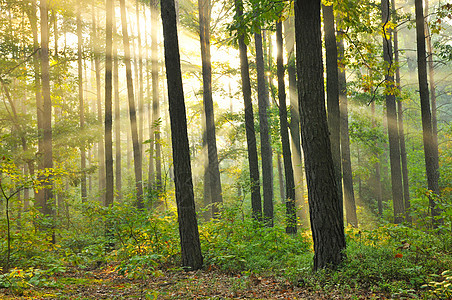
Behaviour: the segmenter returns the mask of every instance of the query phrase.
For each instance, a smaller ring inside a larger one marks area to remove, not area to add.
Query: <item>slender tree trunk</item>
[[[393,57],[391,31],[387,25],[390,21],[390,7],[389,0],[383,0],[381,5],[383,28],[383,50],[386,67],[385,74],[385,90],[388,131],[389,149],[390,155],[391,177],[394,217],[394,223],[397,224],[403,222],[405,211],[403,200],[403,192],[402,177],[400,161],[400,149],[398,131],[395,95],[391,91],[394,87]]]
[[[176,193],[176,199],[178,212],[179,230],[181,241],[181,246],[182,266],[192,270],[201,268],[203,261],[200,244],[195,208],[191,168],[186,116],[180,61],[175,9],[174,0],[161,0],[161,11],[163,27],[166,71],[168,86],[169,108],[170,113],[174,169]]]
[[[129,114],[131,130],[134,161],[135,182],[136,196],[136,205],[138,209],[144,209],[142,182],[142,162],[140,146],[138,139],[138,134],[136,118],[136,111],[135,107],[132,74],[130,50],[129,39],[127,29],[127,17],[126,13],[125,0],[120,0],[121,18],[122,29],[124,49],[124,57],[126,68],[126,75],[129,109]]]
[[[295,202],[295,187],[294,174],[292,164],[288,127],[286,97],[284,75],[283,48],[283,41],[282,24],[279,20],[276,24],[276,27],[277,61],[278,92],[279,104],[280,130],[282,147],[284,164],[285,179],[286,187],[285,192],[286,200],[285,198],[286,210],[286,233],[296,234],[297,230],[297,220]]]
[[[112,26],[113,20],[113,13],[114,7],[113,0],[106,0],[106,46],[105,69],[105,169],[106,173],[105,176],[106,180],[105,201],[104,203],[107,208],[113,204],[114,194],[113,151],[112,121],[112,69],[113,65],[112,60],[113,36],[113,30]]]
[[[346,216],[347,224],[350,224],[355,227],[358,227],[358,223],[355,200],[353,182],[353,177],[350,153],[350,143],[348,121],[348,104],[346,82],[346,75],[345,66],[340,62],[341,66],[338,77],[339,89],[340,123],[341,155],[342,161],[343,183],[344,188],[343,193],[346,211]],[[338,57],[340,61],[344,58],[345,50],[343,32],[339,30],[339,35],[340,37],[338,45]]]
[[[438,145],[434,137],[432,125],[432,118],[430,108],[429,91],[428,87],[427,66],[425,44],[425,26],[422,0],[415,0],[416,27],[417,47],[418,73],[419,87],[420,93],[421,111],[425,160],[428,188],[433,193],[429,198],[433,227],[436,228],[442,223],[442,220],[437,220],[440,214],[440,210],[436,207],[436,202],[435,197],[440,196],[439,183],[439,166]]]
[[[162,178],[162,166],[161,133],[160,105],[159,92],[159,83],[158,48],[158,33],[157,29],[158,7],[158,0],[153,0],[154,4],[151,13],[151,21],[153,25],[151,31],[151,46],[152,68],[152,88],[153,100],[152,105],[154,128],[155,152],[155,166],[156,184],[157,190],[161,192],[163,183]]]
[[[83,43],[82,30],[81,12],[82,8],[80,2],[78,6],[77,17],[76,23],[77,21],[78,52],[77,56],[78,72],[78,88],[79,108],[79,112],[80,128],[83,134],[85,128],[84,111],[83,85],[83,57],[82,46]],[[87,191],[86,172],[85,174],[86,166],[86,154],[85,143],[83,139],[80,149],[81,159],[81,198],[82,202],[85,202],[87,198]]]
[[[296,35],[296,43],[299,101],[303,146],[304,153],[310,212],[311,227],[314,244],[314,270],[329,267],[337,267],[343,260],[345,245],[345,239],[341,204],[336,183],[324,101],[324,93],[320,10],[320,0],[296,0],[295,5]]]
[[[210,17],[211,9],[210,0],[198,0],[199,15],[200,33],[201,52],[202,60],[203,92],[203,99],[206,122],[206,136],[208,152],[208,168],[211,198],[212,204],[212,216],[215,217],[218,213],[218,206],[216,205],[223,203],[219,167],[217,152],[215,128],[215,122],[213,106],[212,91],[212,71],[210,49]]]
[[[247,52],[247,47],[245,43],[244,36],[240,35],[238,40],[240,57],[240,63],[242,87],[242,91],[244,100],[245,112],[245,126],[247,143],[248,159],[250,173],[251,195],[251,201],[253,218],[258,221],[261,221],[262,217],[262,208],[260,188],[260,179],[258,163],[258,158],[254,124],[254,118],[251,94],[251,89],[249,67]],[[241,0],[235,0],[236,17],[242,18],[243,12],[243,5]]]
[[[290,111],[291,118],[289,123],[292,145],[292,156],[295,184],[296,202],[296,206],[300,207],[298,217],[303,220],[306,221],[307,214],[305,210],[304,201],[304,186],[303,163],[301,147],[300,124],[297,87],[296,68],[295,54],[294,50],[295,46],[295,32],[294,17],[290,16],[284,21],[285,43],[288,60],[287,69],[289,85]]]
[[[409,223],[411,223],[410,208],[411,204],[410,203],[409,180],[408,174],[407,157],[405,142],[404,126],[403,121],[403,111],[402,102],[400,98],[397,101],[397,109],[398,129],[400,149],[401,160],[402,170],[403,190],[403,194],[405,210],[405,220]],[[398,90],[401,91],[401,84],[399,62],[398,31],[396,27],[393,32],[394,44],[394,57],[396,66],[395,75],[395,83]],[[392,0],[392,10],[395,11],[395,2],[396,1]]]
[[[43,161],[42,168],[52,171],[53,167],[52,136],[52,106],[50,84],[49,42],[49,31],[48,8],[48,4],[47,0],[40,0],[41,22],[41,77],[43,101],[42,110],[42,126],[43,131],[42,138],[42,147]],[[53,183],[51,178],[46,178],[50,181],[45,184],[45,188],[39,191],[38,194],[43,193],[43,198],[39,197],[38,199],[43,201],[38,203],[40,211],[43,215],[52,218],[52,223],[51,227],[52,233],[52,242],[55,243],[54,224],[54,208]]]
[[[115,188],[117,195],[117,199],[121,201],[122,195],[122,170],[121,163],[122,159],[121,154],[121,115],[119,89],[119,63],[117,55],[118,40],[116,36],[117,32],[116,25],[115,5],[113,4],[112,18],[113,44],[113,70],[114,92],[114,109],[115,145]]]
[[[255,38],[256,56],[257,79],[258,85],[258,96],[259,120],[261,143],[262,177],[263,175],[263,210],[264,220],[268,226],[273,227],[273,176],[272,153],[271,143],[267,110],[269,103],[267,85],[265,75],[265,71],[263,54],[262,37],[260,33],[253,34]]]
[[[376,161],[374,165],[375,171],[373,180],[374,194],[374,195],[376,199],[378,210],[378,216],[381,218],[383,215],[382,189],[381,182],[381,174],[380,159],[380,155],[377,151],[374,154],[376,158]],[[375,104],[373,101],[371,104],[371,112],[372,128],[376,128],[375,109]]]
[[[340,125],[341,122],[339,104],[338,65],[337,43],[336,40],[333,7],[332,5],[328,6],[322,5],[324,30],[325,37],[326,67],[327,110],[328,118],[328,126],[330,133],[331,146],[334,165],[335,165],[335,173],[339,197],[343,200],[342,189],[341,151],[340,136],[341,138]]]
[[[138,130],[139,137],[139,141],[141,152],[143,147],[144,125],[144,101],[143,96],[144,92],[143,79],[143,58],[142,41],[141,36],[140,17],[140,12],[139,8],[140,4],[139,0],[136,0],[135,7],[136,5],[136,10],[137,32],[138,56],[138,79],[139,83],[138,86],[139,90],[138,99],[138,104],[139,126]]]

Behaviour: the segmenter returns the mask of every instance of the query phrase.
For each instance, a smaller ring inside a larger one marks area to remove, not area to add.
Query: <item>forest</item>
[[[109,0],[0,0],[0,299],[452,299],[452,4],[441,0]]]

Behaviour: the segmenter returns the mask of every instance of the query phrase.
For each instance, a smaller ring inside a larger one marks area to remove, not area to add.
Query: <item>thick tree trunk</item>
[[[268,226],[273,226],[273,176],[272,153],[270,133],[268,119],[267,109],[269,105],[267,85],[266,80],[263,54],[262,37],[260,33],[255,33],[256,61],[257,74],[258,92],[259,122],[260,129],[261,145],[262,174],[263,180],[263,210],[264,220]]]
[[[247,52],[247,48],[243,34],[238,39],[240,58],[241,79],[242,85],[242,91],[244,100],[245,118],[245,125],[247,144],[248,160],[250,172],[251,196],[251,201],[253,218],[258,221],[261,221],[262,217],[262,208],[260,188],[260,179],[258,163],[258,158],[254,122],[254,118],[251,94],[251,89],[249,67]],[[243,14],[243,8],[241,0],[235,0],[236,17],[241,18]]]
[[[296,35],[297,69],[298,73],[298,88],[302,135],[302,144],[304,152],[311,225],[314,244],[314,269],[339,266],[343,259],[343,251],[346,245],[345,240],[342,210],[342,203],[339,197],[336,183],[324,101],[323,67],[322,58],[322,46],[320,24],[320,0],[296,0],[295,5]]]
[[[385,76],[385,86],[387,119],[389,147],[390,157],[391,177],[394,217],[394,223],[397,224],[403,222],[405,214],[405,209],[403,201],[403,191],[400,156],[400,149],[398,132],[395,96],[391,91],[394,87],[393,57],[391,31],[387,25],[390,21],[390,7],[389,0],[383,0],[381,4],[383,28],[383,52],[386,65]]]
[[[144,207],[142,183],[142,160],[140,146],[138,139],[138,135],[134,97],[131,62],[130,59],[130,52],[129,39],[127,31],[127,17],[126,13],[125,0],[120,0],[121,18],[122,29],[124,49],[124,57],[126,68],[126,75],[129,109],[129,114],[132,138],[135,178],[136,198],[136,205],[138,209],[143,209]]]
[[[341,122],[339,104],[338,65],[337,42],[336,41],[334,15],[332,5],[328,6],[322,5],[324,30],[325,37],[326,69],[327,108],[328,126],[330,132],[331,148],[333,160],[335,168],[335,173],[338,192],[340,199],[343,199],[342,190],[341,150],[341,139],[340,124]]]
[[[189,145],[187,130],[187,125],[180,62],[178,39],[176,20],[176,14],[174,0],[161,0],[161,11],[163,27],[165,60],[168,88],[169,108],[170,114],[172,141],[174,173],[175,177],[176,199],[178,212],[179,230],[181,241],[181,248],[182,266],[188,269],[194,270],[202,267],[203,260],[201,250],[195,208],[191,168]]]
[[[443,222],[437,219],[440,215],[440,211],[436,206],[435,196],[436,197],[440,196],[439,183],[439,164],[438,145],[434,137],[432,125],[432,118],[430,108],[429,91],[428,87],[427,68],[425,44],[425,26],[422,0],[415,0],[416,27],[417,47],[418,76],[420,93],[421,111],[423,134],[423,138],[425,161],[427,177],[428,188],[433,194],[429,198],[433,227],[436,228]]]
[[[212,216],[215,217],[218,213],[218,208],[217,204],[223,203],[220,176],[216,142],[215,125],[212,94],[212,77],[210,47],[210,17],[211,9],[210,0],[198,0],[201,50],[202,64],[203,88],[203,99],[206,122],[206,137],[208,152],[208,168],[210,189],[212,205]]]
[[[292,164],[288,127],[286,98],[284,76],[283,47],[283,42],[282,23],[277,21],[276,26],[277,60],[278,93],[279,103],[280,130],[284,164],[285,180],[286,187],[285,192],[286,197],[285,201],[286,207],[286,233],[296,234],[297,230],[297,220],[295,202],[295,187],[294,174]]]
[[[113,30],[112,26],[113,20],[113,8],[114,10],[113,0],[106,0],[106,46],[105,69],[105,170],[106,186],[104,203],[106,207],[108,207],[113,204],[114,194],[113,153],[112,121],[112,68],[112,56]]]
[[[339,87],[340,122],[341,154],[342,161],[343,183],[344,188],[343,193],[346,211],[346,216],[347,224],[350,224],[354,227],[358,227],[358,223],[355,200],[353,182],[353,177],[350,153],[350,143],[348,123],[348,104],[346,82],[346,73],[345,68],[342,64],[342,67],[339,71],[339,78],[338,76]],[[343,37],[341,37],[338,46],[338,56],[341,61],[344,56],[345,50]],[[343,34],[340,30],[339,35]]]

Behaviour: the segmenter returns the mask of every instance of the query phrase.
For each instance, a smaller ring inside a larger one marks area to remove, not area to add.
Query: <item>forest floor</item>
[[[326,292],[315,291],[311,288],[297,286],[274,276],[262,277],[254,275],[230,274],[213,269],[190,272],[186,272],[179,270],[156,271],[153,276],[146,276],[142,279],[131,279],[119,274],[114,266],[107,267],[90,270],[84,270],[73,268],[51,278],[52,283],[47,287],[37,287],[29,286],[21,290],[5,289],[0,289],[0,299],[111,299],[389,299],[386,295],[360,291],[343,291],[339,288]]]

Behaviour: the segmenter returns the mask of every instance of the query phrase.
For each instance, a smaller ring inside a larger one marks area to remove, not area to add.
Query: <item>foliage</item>
[[[450,299],[452,296],[452,271],[450,270],[446,270],[441,273],[441,275],[434,274],[430,275],[432,276],[432,281],[431,281],[427,284],[423,285],[422,288],[429,288],[430,291],[432,296],[439,299]]]

